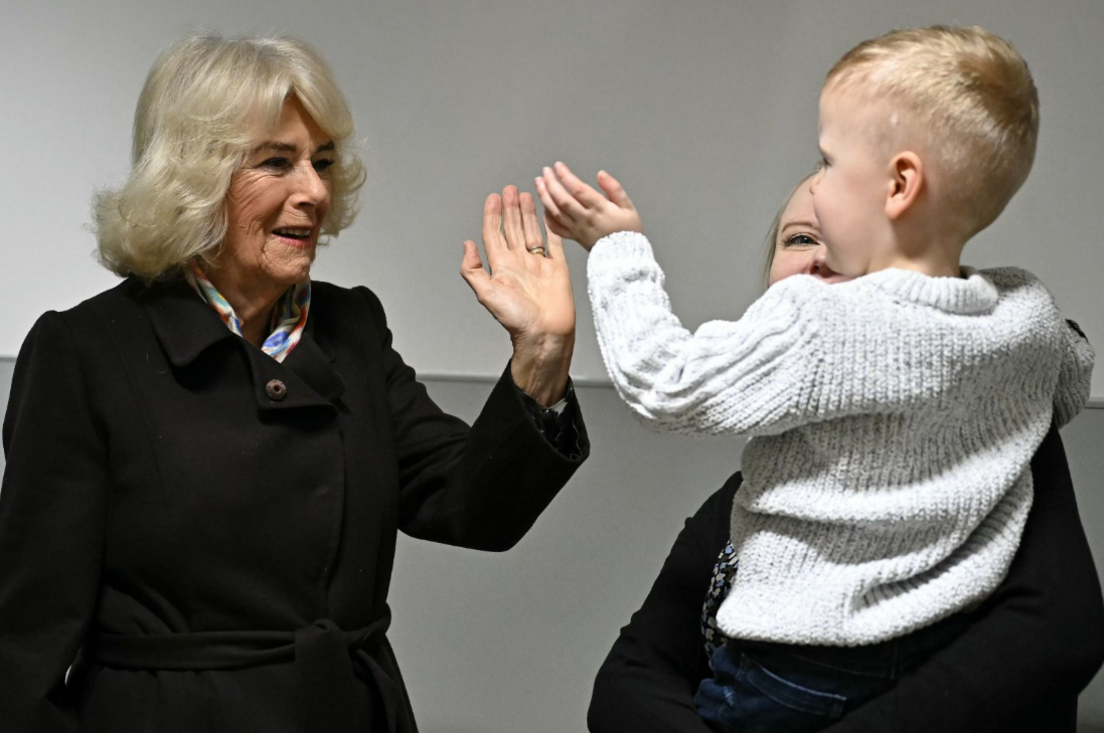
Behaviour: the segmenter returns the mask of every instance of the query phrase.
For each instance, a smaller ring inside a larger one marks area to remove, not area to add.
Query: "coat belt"
[[[377,660],[391,618],[388,608],[382,617],[360,629],[344,632],[332,620],[322,619],[294,631],[225,631],[144,635],[97,633],[81,653],[86,659],[107,666],[147,670],[229,670],[291,660],[295,662],[302,688],[307,733],[329,733],[353,730],[355,724],[357,683],[354,677],[351,659],[357,660],[370,675],[383,705],[389,733],[414,733],[415,729],[408,714],[402,687]]]

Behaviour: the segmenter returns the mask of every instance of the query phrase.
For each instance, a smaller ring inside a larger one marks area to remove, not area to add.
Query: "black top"
[[[386,638],[389,588],[397,533],[476,549],[505,550],[521,538],[587,455],[586,434],[573,401],[577,455],[563,455],[542,435],[506,369],[473,426],[440,411],[394,348],[382,307],[372,292],[313,282],[311,318],[297,347],[281,364],[236,335],[181,281],[145,287],[132,279],[68,311],[43,315],[32,330],[17,360],[3,436],[7,460],[0,503],[0,729],[7,733],[53,733],[63,731],[263,731],[276,733],[415,730],[399,669]],[[80,662],[65,676],[80,648]]]
[[[828,729],[831,733],[1029,732],[1066,733],[1075,731],[1077,696],[1104,662],[1104,608],[1099,581],[1081,525],[1063,446],[1057,430],[1052,429],[1031,462],[1036,494],[1019,551],[1004,582],[974,615],[967,631],[904,678],[891,691],[871,701]],[[718,556],[728,540],[732,501],[742,479],[738,472],[687,521],[643,604],[620,634],[597,676],[587,720],[593,733],[711,733],[694,708],[693,696],[701,679],[711,676],[703,644],[700,617],[705,594]]]

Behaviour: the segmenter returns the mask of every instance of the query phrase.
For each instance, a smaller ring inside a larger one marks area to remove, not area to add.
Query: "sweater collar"
[[[963,278],[929,276],[919,272],[894,268],[890,268],[866,275],[853,281],[875,286],[898,300],[931,307],[947,312],[966,315],[982,314],[991,311],[997,304],[1000,295],[994,284],[983,274],[970,267],[962,267]]]

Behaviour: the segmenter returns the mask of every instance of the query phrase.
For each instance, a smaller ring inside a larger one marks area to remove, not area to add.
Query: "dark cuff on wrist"
[[[515,389],[530,421],[552,447],[563,456],[575,459],[580,458],[584,453],[580,438],[580,433],[576,425],[576,400],[573,384],[569,377],[564,396],[560,401],[548,408],[543,408],[538,402],[515,385]]]

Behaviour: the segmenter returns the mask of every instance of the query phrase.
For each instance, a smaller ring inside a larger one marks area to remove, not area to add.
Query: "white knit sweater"
[[[971,272],[968,278],[937,278],[893,268],[834,286],[800,274],[772,286],[737,322],[709,321],[691,334],[673,314],[647,238],[622,231],[598,241],[588,260],[589,289],[602,356],[618,393],[649,427],[683,433],[740,433],[752,435],[741,460],[744,480],[733,507],[732,537],[740,562],[732,588],[716,619],[729,637],[790,643],[850,646],[882,641],[919,629],[983,599],[998,585],[1016,551],[1032,498],[1030,461],[1054,419],[1064,425],[1087,401],[1093,356],[1086,340],[1065,324],[1042,283],[1020,269]]]

